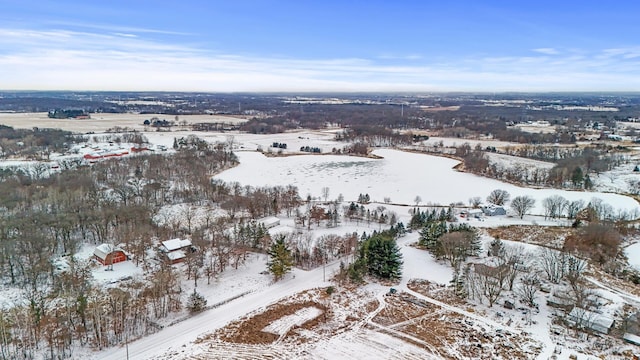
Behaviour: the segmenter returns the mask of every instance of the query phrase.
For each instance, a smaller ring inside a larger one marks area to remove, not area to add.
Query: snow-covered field
[[[446,137],[431,137],[422,143],[428,146],[435,146],[441,143],[446,147],[454,147],[462,145],[468,143],[473,149],[479,144],[482,148],[491,147],[501,148],[509,146],[518,146],[521,144],[515,143],[502,141],[489,139],[478,140],[470,139],[450,138]]]
[[[369,194],[374,202],[399,215],[399,220],[407,223],[416,195],[422,198],[420,205],[463,203],[476,196],[484,198],[494,189],[505,189],[511,196],[528,195],[537,200],[532,214],[543,214],[542,200],[552,195],[559,195],[571,200],[598,198],[620,211],[640,211],[638,203],[630,197],[611,193],[566,191],[550,189],[530,189],[453,170],[458,161],[445,158],[386,149],[374,151],[381,159],[327,155],[304,155],[281,157],[269,157],[254,151],[259,147],[268,152],[272,142],[288,143],[286,153],[298,152],[301,146],[319,146],[326,152],[345,145],[334,141],[332,132],[301,131],[269,136],[229,133],[178,132],[145,132],[151,144],[171,147],[174,138],[195,134],[211,142],[233,142],[241,165],[217,175],[218,179],[256,186],[293,184],[298,187],[302,197],[320,198],[324,187],[329,187],[331,200],[342,194],[347,202],[356,200],[359,194]],[[253,311],[257,311],[301,291],[332,285],[328,280],[339,267],[339,261],[308,271],[295,269],[280,282],[273,283],[268,275],[261,274],[265,269],[266,255],[251,253],[244,265],[224,272],[207,284],[201,279],[197,290],[207,298],[209,306],[233,298],[237,299],[191,317],[181,313],[171,320],[182,320],[151,335],[132,342],[126,347],[95,352],[87,348],[73,355],[79,359],[144,359],[187,359],[238,358],[238,351],[250,351],[246,348],[230,346],[209,353],[214,344],[194,344],[195,340]],[[447,285],[453,276],[452,268],[436,261],[428,252],[412,247],[419,235],[415,232],[398,241],[404,260],[403,276],[397,288],[433,305],[462,316],[488,329],[527,332],[532,339],[543,344],[544,348],[538,359],[548,359],[552,354],[557,342],[549,336],[552,311],[544,305],[525,327],[521,312],[515,309],[508,319],[485,306],[470,309],[445,304],[410,290],[407,285],[411,279],[424,279],[439,284]],[[336,359],[343,358],[424,358],[431,355],[414,344],[376,329],[362,327],[328,338],[319,338],[316,342],[304,345],[308,358]],[[152,115],[132,116],[116,123],[97,115],[81,129],[77,126],[81,120],[54,120],[45,118],[23,118],[14,113],[13,124],[0,114],[0,123],[27,128],[55,122],[60,127],[78,131],[100,131],[114,126],[142,128],[142,120]],[[130,262],[114,264],[114,272],[96,268],[93,273],[97,282],[109,284],[129,275],[137,276],[141,271]],[[319,315],[319,309],[307,308],[289,317],[284,317],[264,329],[281,335],[294,326]],[[467,220],[474,226],[494,226],[535,222],[547,225],[558,224],[557,220],[546,221],[537,216],[526,216],[525,220],[503,217]],[[345,222],[336,228],[316,228],[312,236],[380,230],[383,225]],[[615,312],[626,300],[601,285],[600,296],[611,300],[607,311]],[[174,214],[186,211],[183,204],[161,209],[155,221],[161,224]],[[616,184],[610,190],[620,190],[627,182],[615,174],[630,173],[629,165],[618,173],[605,174],[603,179]],[[625,248],[631,263],[640,269],[640,243]],[[282,219],[281,225],[269,232],[296,231],[293,219]],[[296,358],[278,354],[278,346],[265,346],[263,355],[272,354],[281,358]],[[577,346],[569,343],[557,359],[568,359]],[[372,284],[371,291],[381,296],[389,287]],[[490,141],[477,141],[484,146],[506,146],[510,144]],[[194,290],[193,282],[184,281],[183,290],[186,295]],[[495,157],[494,161],[513,164],[516,159]],[[458,139],[446,139],[448,145],[464,143]],[[77,256],[90,258],[90,247]],[[522,163],[526,166],[547,166],[543,164]],[[527,245],[526,250],[535,251],[536,245]],[[580,354],[579,359],[595,358]],[[539,303],[544,304],[544,295],[540,295]],[[626,294],[625,299],[640,300]],[[370,318],[362,320],[371,326]]]
[[[260,186],[290,184],[296,184],[302,196],[320,197],[323,187],[329,187],[332,198],[336,198],[341,193],[347,201],[355,201],[361,193],[370,195],[372,201],[383,202],[386,197],[390,198],[391,203],[414,204],[415,196],[420,196],[423,204],[432,204],[447,205],[458,202],[466,204],[470,198],[478,196],[484,199],[493,189],[502,189],[508,191],[512,197],[526,195],[533,197],[537,203],[531,214],[544,214],[542,200],[553,195],[560,195],[570,201],[582,199],[587,203],[593,198],[598,198],[615,209],[629,212],[640,211],[638,203],[631,197],[609,193],[572,191],[553,189],[533,189],[521,187],[495,180],[453,170],[458,161],[446,158],[384,149],[373,152],[384,159],[375,159],[329,155],[320,156],[310,155],[271,158],[255,152],[239,152],[240,165],[215,177],[228,182],[238,182],[244,185]]]
[[[491,164],[495,164],[502,168],[513,168],[517,166],[528,168],[537,168],[549,170],[555,166],[555,164],[550,162],[524,158],[520,157],[502,154],[488,152],[486,154]]]
[[[640,243],[635,243],[625,248],[625,255],[627,256],[629,264],[635,268],[639,271],[640,271]]]
[[[175,116],[163,114],[144,114],[122,113],[99,113],[91,114],[91,119],[53,119],[48,117],[46,112],[39,113],[0,113],[0,124],[6,125],[16,128],[23,128],[30,129],[34,127],[59,129],[83,133],[90,132],[102,132],[110,128],[118,127],[125,128],[134,129],[141,131],[145,130],[144,121],[155,117],[169,121],[175,121]],[[188,124],[206,122],[212,123],[214,122],[229,123],[233,124],[245,122],[246,120],[242,118],[217,115],[179,115],[178,122],[186,121]]]

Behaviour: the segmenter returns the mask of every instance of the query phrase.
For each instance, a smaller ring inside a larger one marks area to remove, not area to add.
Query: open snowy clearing
[[[464,139],[449,137],[431,137],[422,144],[429,146],[435,146],[441,144],[446,147],[454,147],[462,145],[468,143],[473,149],[479,144],[482,148],[491,147],[502,148],[510,146],[513,147],[521,146],[517,143],[488,139],[477,140],[473,139]]]
[[[625,254],[628,258],[629,264],[634,267],[640,271],[640,243],[635,243],[625,248]]]
[[[278,335],[283,335],[287,333],[292,327],[301,325],[308,321],[313,319],[319,316],[323,311],[319,309],[314,307],[306,307],[295,312],[294,314],[288,315],[275,321],[263,329],[261,331],[272,333]]]
[[[502,154],[487,152],[486,155],[489,160],[490,164],[494,164],[501,168],[513,168],[517,166],[530,169],[532,168],[536,168],[548,170],[554,167],[555,163],[525,158],[520,157]]]

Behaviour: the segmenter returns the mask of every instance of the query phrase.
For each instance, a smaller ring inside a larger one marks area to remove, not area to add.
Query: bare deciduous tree
[[[569,255],[564,252],[547,248],[545,247],[540,250],[537,258],[538,260],[538,264],[546,275],[547,279],[551,282],[557,284],[564,276]]]
[[[441,257],[448,261],[453,268],[457,268],[461,261],[467,257],[467,251],[470,241],[464,232],[459,231],[444,234],[440,239],[440,248],[438,252],[441,254]]]
[[[324,200],[324,202],[327,202],[330,192],[330,191],[329,187],[322,187],[321,192],[322,192],[322,196]]]
[[[476,196],[469,199],[469,204],[474,208],[478,208],[482,202],[482,200],[481,198]]]
[[[524,249],[524,247],[520,245],[511,245],[509,246],[505,246],[502,257],[502,262],[506,267],[506,278],[509,290],[513,290],[515,280],[519,273],[523,271],[526,267],[525,263],[529,255]]]
[[[578,233],[568,236],[565,241],[565,248],[569,251],[575,251],[583,255],[588,257],[602,265],[608,261],[616,257],[619,251],[620,245],[622,240],[620,235],[616,229],[609,225],[596,223],[592,223],[580,229]]]
[[[489,195],[486,200],[490,203],[500,206],[504,205],[508,202],[510,198],[510,194],[505,190],[499,189],[494,189]]]
[[[575,219],[578,213],[585,207],[584,202],[583,200],[576,200],[568,202],[568,203],[566,207],[567,217],[569,219]]]
[[[545,210],[545,218],[551,218],[553,219],[561,217],[565,210],[569,202],[563,197],[559,195],[553,195],[548,197],[543,200],[543,206]]]
[[[525,303],[532,307],[536,306],[536,295],[540,282],[539,276],[535,273],[530,273],[522,277],[519,284],[516,288],[516,292]]]
[[[420,206],[418,205],[422,202],[422,198],[418,195],[414,198],[414,202],[416,206]]]
[[[490,307],[497,301],[505,287],[507,279],[507,268],[503,265],[493,266],[485,264],[469,264],[464,271],[466,278],[467,292],[470,297],[478,299],[481,301],[485,298],[488,302]]]
[[[535,206],[535,200],[529,196],[518,196],[514,198],[511,202],[511,207],[521,219],[522,219],[525,214]]]

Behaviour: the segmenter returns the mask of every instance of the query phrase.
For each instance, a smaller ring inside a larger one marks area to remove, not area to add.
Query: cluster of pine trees
[[[374,232],[370,237],[363,233],[363,238],[359,244],[357,257],[355,261],[348,267],[347,271],[350,279],[355,282],[362,282],[365,275],[371,275],[383,279],[389,279],[393,280],[401,278],[402,272],[402,255],[396,241],[397,237],[401,235],[400,229],[404,229],[404,226],[392,226],[391,229],[380,232]]]

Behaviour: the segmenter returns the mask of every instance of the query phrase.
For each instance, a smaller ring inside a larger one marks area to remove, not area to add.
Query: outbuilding
[[[484,215],[489,216],[506,215],[506,211],[504,207],[500,206],[492,205],[487,206],[483,207],[482,212],[483,210]]]
[[[592,330],[607,335],[614,324],[614,319],[603,314],[596,313],[588,310],[577,307],[574,307],[567,317],[566,320],[569,324],[577,326],[581,328]]]
[[[265,217],[257,220],[257,224],[261,224],[267,229],[269,229],[274,227],[280,225],[280,219],[276,217],[271,216],[269,217]]]
[[[191,240],[187,239],[181,239],[177,238],[162,242],[161,251],[165,253],[170,263],[173,264],[179,263],[185,260],[187,251],[193,251],[192,246]]]
[[[640,346],[640,336],[633,334],[629,333],[625,333],[623,336],[623,339],[625,342]]]
[[[108,244],[101,244],[95,248],[93,256],[97,261],[103,265],[110,265],[121,262],[126,261],[127,257],[124,251],[112,245]]]

